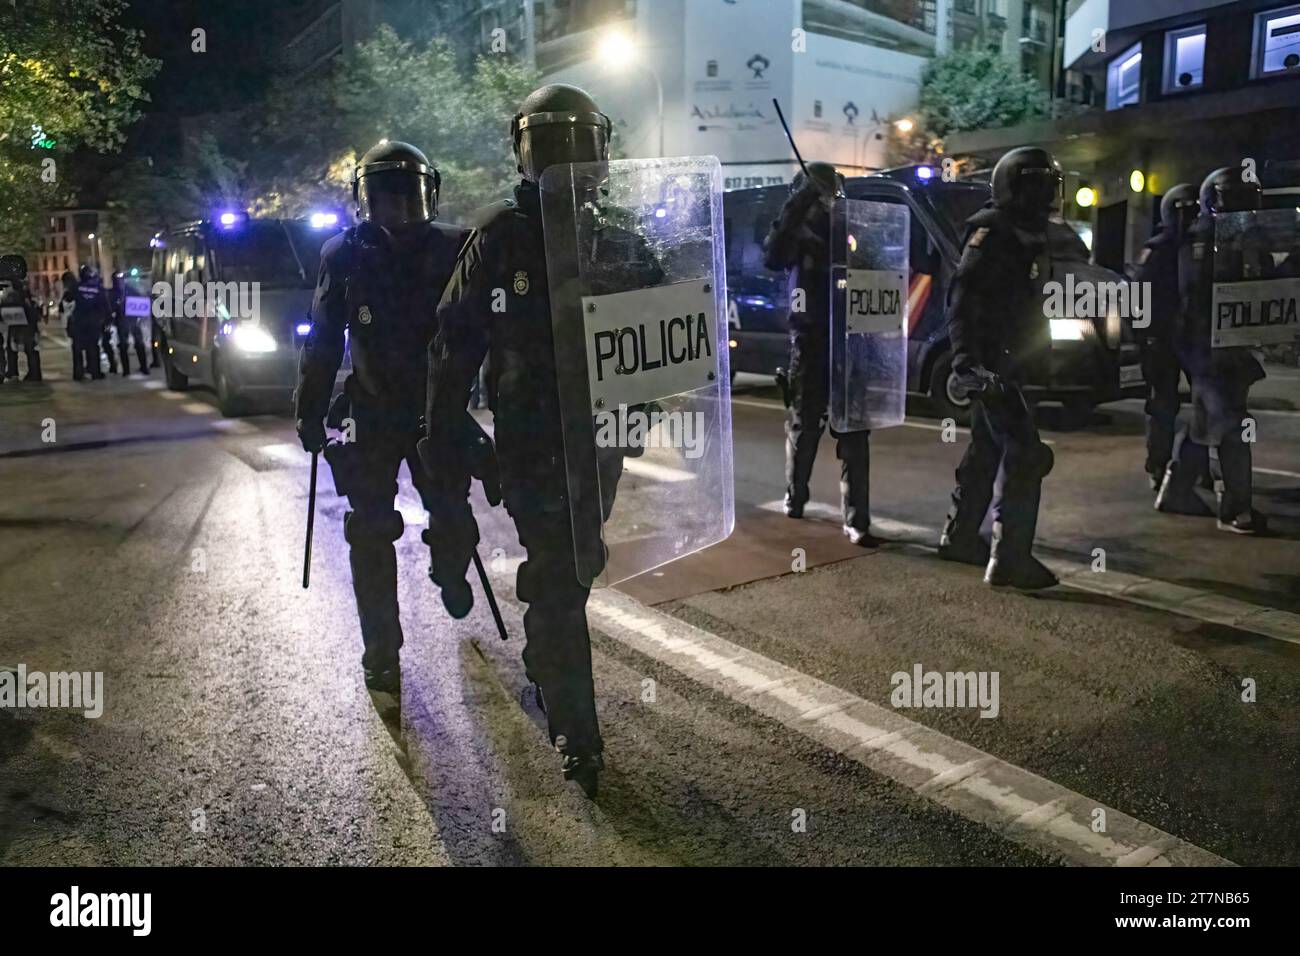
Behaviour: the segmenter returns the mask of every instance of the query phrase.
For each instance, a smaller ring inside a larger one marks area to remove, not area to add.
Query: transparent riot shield
[[[630,160],[551,167],[542,175],[541,191],[558,392],[564,438],[563,457],[579,582],[592,586],[610,586],[727,539],[734,525],[729,364],[720,165],[713,156],[658,160]]]
[[[1262,346],[1292,342],[1300,338],[1300,209],[1282,208],[1219,214],[1215,216],[1213,295],[1211,307],[1211,345],[1216,348]]]
[[[905,413],[909,288],[909,212],[904,204],[845,199],[837,201],[831,216],[830,427],[836,432],[852,432],[901,425]]]

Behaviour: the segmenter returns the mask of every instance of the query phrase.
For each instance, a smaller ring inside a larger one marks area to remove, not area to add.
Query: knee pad
[[[345,513],[344,526],[345,541],[354,546],[379,543],[392,543],[402,536],[404,525],[401,514],[395,511],[368,513],[349,512]]]

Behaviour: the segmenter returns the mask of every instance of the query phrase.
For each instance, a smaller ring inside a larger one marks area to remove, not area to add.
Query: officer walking
[[[809,484],[821,436],[826,427],[829,413],[830,279],[831,211],[837,198],[844,197],[843,178],[830,163],[812,162],[796,176],[792,191],[764,242],[765,266],[774,271],[787,270],[789,297],[793,305],[801,297],[805,306],[801,311],[791,310],[789,318],[790,354],[788,370],[782,382],[786,407],[786,476],[785,513],[792,518],[802,518],[809,495]],[[832,431],[841,465],[841,492],[844,532],[853,544],[874,548],[879,543],[870,535],[869,430],[841,433]]]
[[[1266,529],[1266,518],[1252,508],[1252,453],[1243,433],[1248,415],[1247,403],[1250,386],[1265,377],[1264,369],[1247,346],[1211,348],[1213,291],[1216,257],[1235,255],[1231,249],[1215,249],[1215,218],[1220,214],[1260,209],[1263,191],[1258,183],[1243,181],[1241,169],[1226,166],[1209,174],[1199,190],[1200,214],[1179,250],[1180,319],[1176,341],[1179,358],[1191,381],[1193,413],[1191,425],[1181,433],[1155,502],[1158,511],[1205,516],[1211,512],[1196,495],[1195,484],[1209,464],[1209,448],[1216,448],[1219,466],[1217,528],[1239,534],[1256,534]],[[1229,271],[1244,278],[1271,277],[1272,261],[1254,263],[1237,262]]]
[[[396,541],[404,531],[402,515],[393,509],[399,468],[404,460],[426,509],[432,509],[431,486],[416,454],[427,381],[427,349],[435,328],[435,308],[469,230],[435,222],[441,177],[421,151],[405,143],[382,141],[363,156],[353,175],[353,193],[359,223],[325,243],[311,315],[312,325],[302,353],[295,401],[298,434],[306,451],[325,451],[338,491],[351,505],[344,522],[364,648],[362,663],[368,689],[390,693],[400,692],[399,650],[403,642],[397,595]],[[348,343],[354,367],[337,402],[329,400]],[[345,427],[344,442],[327,443],[326,416],[333,427]]]
[[[1152,491],[1158,491],[1171,456],[1180,404],[1179,390],[1182,371],[1174,341],[1179,309],[1178,264],[1179,250],[1197,216],[1199,205],[1196,187],[1182,182],[1167,191],[1160,202],[1161,229],[1147,241],[1139,255],[1132,278],[1135,282],[1151,284],[1146,327],[1134,329],[1140,349],[1141,365],[1147,389],[1145,406],[1146,440],[1145,468]]]
[[[126,310],[127,287],[124,274],[119,272],[114,274],[112,287],[109,293],[111,312],[111,322],[116,332],[122,377],[129,376],[129,354],[131,344],[134,348],[140,373],[148,376],[149,371],[142,328],[138,317],[127,315]]]
[[[98,275],[89,265],[82,265],[79,270],[79,282],[76,289],[76,297],[69,324],[73,355],[73,378],[77,381],[83,381],[87,373],[94,380],[104,379],[100,360],[100,337],[110,314],[109,301]]]
[[[1055,586],[1057,579],[1031,552],[1037,522],[1042,478],[1052,470],[1053,453],[1041,440],[1019,383],[1042,352],[1045,325],[1039,290],[1051,271],[1047,232],[1050,215],[1060,201],[1063,177],[1058,164],[1046,149],[1021,146],[1001,157],[992,174],[992,202],[967,220],[963,254],[949,293],[948,318],[954,370],[972,402],[971,441],[958,467],[952,505],[940,539],[940,558],[987,565],[984,581],[990,585],[1037,589]],[[983,541],[979,530],[991,504],[994,535],[991,548]]]
[[[516,594],[526,604],[524,664],[547,716],[550,740],[562,756],[562,773],[594,797],[603,748],[595,706],[590,645],[584,608],[590,589],[578,581],[563,459],[564,441],[557,388],[539,182],[544,169],[553,165],[607,160],[612,122],[583,90],[559,83],[537,89],[524,100],[512,124],[514,155],[522,179],[511,198],[483,209],[438,310],[439,333],[430,351],[428,429],[440,492],[462,509],[459,516],[446,515],[447,524],[467,531],[456,534],[458,553],[443,572],[443,588],[463,580],[477,536],[466,499],[469,469],[456,452],[455,430],[464,413],[471,387],[485,356],[490,356],[488,390],[500,463],[501,492],[528,558],[518,569]]]

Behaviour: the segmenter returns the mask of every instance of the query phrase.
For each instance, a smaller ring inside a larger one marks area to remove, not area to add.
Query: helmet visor
[[[433,180],[428,175],[405,169],[387,169],[368,173],[363,169],[359,175],[357,187],[357,202],[360,218],[376,225],[388,228],[429,221],[436,216],[436,197],[433,190]]]
[[[609,135],[609,119],[602,114],[587,114],[543,113],[523,117],[519,123],[518,144],[519,164],[526,178],[534,182],[538,181],[545,170],[551,166],[605,161],[608,157]]]
[[[1034,211],[1051,211],[1060,207],[1063,200],[1063,176],[1059,170],[1051,167],[1031,167],[1020,170],[1017,195],[1023,208]]]

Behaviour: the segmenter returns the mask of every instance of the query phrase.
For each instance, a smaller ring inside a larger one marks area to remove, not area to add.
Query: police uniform
[[[0,301],[3,305],[22,310],[25,324],[11,324],[0,327],[7,332],[7,339],[4,344],[5,352],[5,365],[0,378],[17,378],[19,374],[19,352],[26,354],[27,372],[24,381],[37,382],[42,380],[39,340],[40,309],[25,286],[20,283],[0,294]]]
[[[1185,510],[1178,503],[1190,501],[1196,481],[1208,468],[1209,448],[1216,448],[1222,489],[1218,504],[1218,518],[1225,526],[1252,510],[1252,453],[1243,435],[1249,388],[1266,375],[1248,347],[1211,348],[1212,299],[1216,256],[1213,215],[1201,215],[1179,250],[1179,318],[1175,344],[1180,361],[1190,378],[1193,413],[1190,427],[1181,432],[1157,506],[1165,510]],[[1252,269],[1235,270],[1235,274],[1263,277],[1271,263],[1259,263]],[[1222,250],[1218,255],[1232,255],[1230,250]]]
[[[108,298],[97,277],[92,275],[82,280],[77,286],[75,303],[70,320],[70,334],[73,352],[73,378],[80,381],[87,372],[94,379],[104,379],[100,361],[100,337],[110,314],[110,308]]]
[[[764,243],[766,268],[776,271],[788,270],[789,301],[801,294],[805,306],[802,312],[791,311],[789,318],[790,351],[786,383],[786,489],[785,508],[789,515],[799,517],[809,497],[809,484],[821,436],[829,418],[830,216],[815,185],[807,183],[788,198]],[[870,528],[869,431],[832,432],[841,466],[841,495],[845,530],[865,542]]]
[[[396,540],[403,534],[403,517],[393,509],[399,468],[404,460],[426,509],[434,508],[431,488],[416,451],[427,380],[427,349],[435,328],[435,308],[469,230],[429,221],[400,244],[392,243],[383,229],[364,222],[330,239],[322,249],[319,277],[311,313],[312,326],[301,356],[295,413],[300,421],[321,421],[330,410],[330,396],[347,345],[354,369],[345,384],[346,412],[336,408],[330,424],[340,427],[345,416],[355,422],[355,440],[326,448],[337,490],[348,498],[350,508],[344,524],[364,645],[363,666],[369,670],[391,666],[403,641],[397,599]]]
[[[126,304],[127,290],[124,283],[120,285],[116,280],[109,294],[113,326],[116,330],[118,342],[118,354],[121,365],[121,374],[125,376],[129,375],[129,353],[133,343],[140,372],[146,375],[149,369],[140,317],[126,315]]]
[[[543,230],[538,187],[527,179],[514,188],[514,198],[486,208],[476,218],[478,226],[463,252],[438,310],[438,335],[430,351],[427,419],[431,446],[444,450],[457,444],[452,430],[462,415],[480,365],[488,358],[487,396],[493,415],[502,496],[527,556],[517,571],[516,594],[526,605],[524,662],[529,679],[541,690],[551,741],[567,755],[599,754],[603,748],[596,715],[590,646],[585,611],[589,588],[578,581],[567,487]],[[444,509],[452,501],[464,503],[470,480],[453,455],[441,455],[437,486]],[[663,274],[652,262],[641,267],[634,251],[623,273],[616,286],[626,288],[658,282]],[[600,462],[606,514],[622,468],[622,455],[604,455]]]
[[[996,537],[1000,532],[1010,553],[1027,557],[1035,534],[1042,478],[1052,469],[1053,453],[1041,440],[1020,386],[1047,353],[1046,328],[1039,295],[1040,285],[1052,275],[1047,234],[1018,224],[1008,212],[990,205],[967,220],[963,254],[949,291],[949,331],[955,371],[984,368],[1000,377],[1001,387],[972,403],[971,441],[959,465],[944,537],[968,543],[977,540],[985,514],[991,505]],[[995,482],[1001,474],[1001,493],[995,498]]]
[[[1145,403],[1146,445],[1145,471],[1158,486],[1171,457],[1180,405],[1180,381],[1183,370],[1175,344],[1179,308],[1178,261],[1181,238],[1171,223],[1147,241],[1139,255],[1133,275],[1133,281],[1150,283],[1151,295],[1148,307],[1149,326],[1135,330],[1138,340],[1142,369],[1147,391]]]

